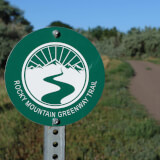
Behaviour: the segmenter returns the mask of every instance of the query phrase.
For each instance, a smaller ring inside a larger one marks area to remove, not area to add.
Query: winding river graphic
[[[54,104],[61,104],[61,100],[67,96],[74,92],[75,88],[71,85],[66,83],[55,80],[54,78],[58,77],[62,75],[63,75],[63,71],[62,73],[55,75],[50,76],[43,79],[45,81],[49,83],[55,84],[56,85],[60,87],[60,91],[59,89],[58,91],[49,93],[43,96],[41,100],[44,102]]]

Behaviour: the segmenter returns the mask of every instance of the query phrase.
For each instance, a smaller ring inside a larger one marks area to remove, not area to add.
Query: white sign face
[[[64,108],[71,105],[77,101],[85,92],[88,85],[89,77],[89,72],[87,64],[80,52],[71,46],[67,44],[59,42],[52,42],[41,45],[33,50],[28,56],[25,61],[22,70],[22,82],[25,90],[32,100],[44,107],[56,109],[60,108]]]

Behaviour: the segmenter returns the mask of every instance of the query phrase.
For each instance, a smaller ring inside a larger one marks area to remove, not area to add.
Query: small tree
[[[73,27],[60,21],[56,21],[52,22],[49,26],[49,27],[54,26],[65,27],[66,28],[73,29]]]
[[[1,47],[0,54],[0,69],[2,69],[6,66],[5,65],[7,58],[13,47],[23,36],[32,31],[32,27],[33,28],[28,21],[23,16],[23,12],[19,9],[10,5],[9,2],[4,1],[6,0],[0,0],[0,49]]]

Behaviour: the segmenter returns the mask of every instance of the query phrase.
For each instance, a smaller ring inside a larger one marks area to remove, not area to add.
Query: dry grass
[[[105,69],[107,69],[108,65],[110,61],[111,60],[107,57],[109,56],[103,56],[105,55],[101,56],[104,66]]]
[[[10,100],[7,93],[5,86],[5,83],[3,78],[1,79],[0,77],[0,111],[4,110],[6,107],[6,105],[7,107],[9,103],[10,105]]]

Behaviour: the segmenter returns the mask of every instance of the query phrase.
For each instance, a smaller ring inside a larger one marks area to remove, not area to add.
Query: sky
[[[81,28],[86,29],[95,27],[99,25],[103,27],[108,28],[117,27],[120,31],[124,32],[128,31],[131,27],[137,27],[144,28],[145,26],[154,27],[160,27],[160,0],[8,0],[10,4],[15,6],[19,8],[24,11],[24,17],[31,22],[34,27],[34,31],[48,26],[51,22],[59,20],[72,26],[75,28]]]

